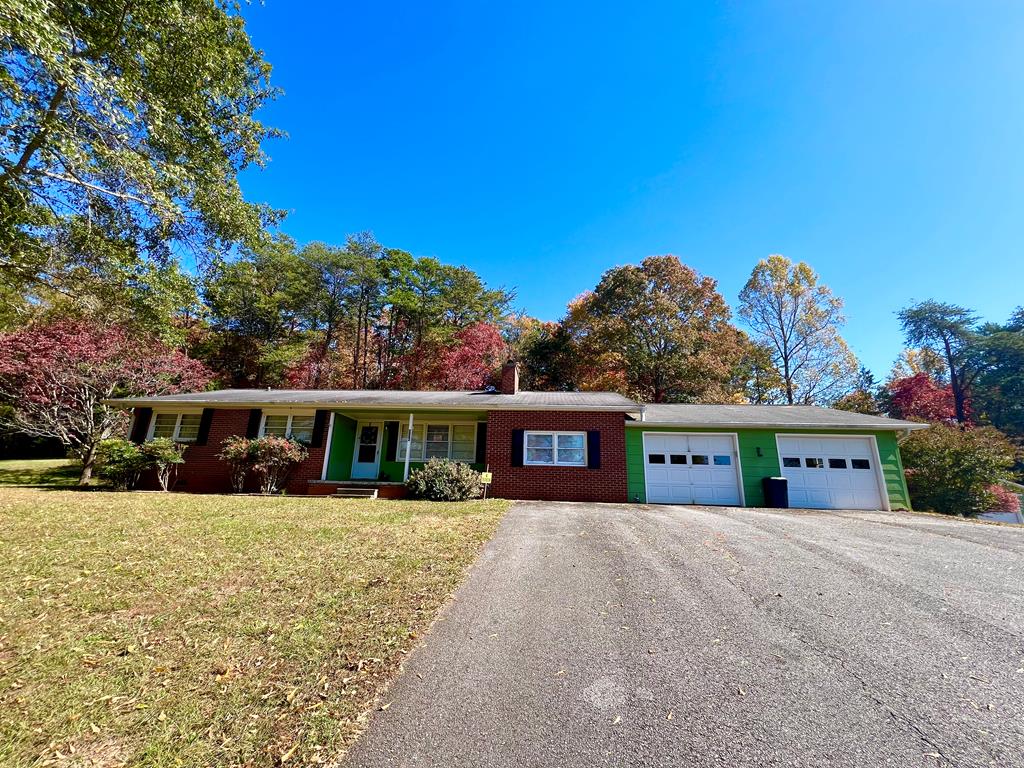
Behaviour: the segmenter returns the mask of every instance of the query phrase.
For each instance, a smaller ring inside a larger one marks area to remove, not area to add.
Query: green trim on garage
[[[726,429],[648,426],[641,422],[627,423],[626,436],[627,480],[628,497],[630,501],[646,503],[642,434],[646,432],[668,432],[736,434],[738,438],[742,483],[746,506],[764,506],[762,478],[781,475],[781,471],[775,435],[801,434],[829,436],[850,435],[873,435],[876,439],[883,475],[890,504],[893,509],[911,509],[895,432],[889,431],[853,430],[819,430],[803,428],[777,429]]]

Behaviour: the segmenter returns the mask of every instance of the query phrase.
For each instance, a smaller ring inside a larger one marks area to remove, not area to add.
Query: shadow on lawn
[[[0,486],[22,486],[59,489],[64,490],[81,488],[78,484],[81,468],[75,464],[66,462],[48,462],[43,466],[42,462],[24,461],[13,461],[11,462],[0,462]]]

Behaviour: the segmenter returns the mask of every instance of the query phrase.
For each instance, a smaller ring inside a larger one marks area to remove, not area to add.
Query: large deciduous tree
[[[951,304],[928,300],[901,310],[898,315],[908,342],[914,346],[926,347],[941,356],[947,366],[948,380],[953,394],[956,420],[965,424],[969,419],[968,406],[972,386],[985,367],[985,361],[977,330],[978,316],[966,308]]]
[[[164,346],[153,338],[138,335],[124,326],[104,325],[92,320],[64,320],[45,325],[34,325],[0,336],[0,397],[11,406],[8,418],[14,428],[30,435],[59,439],[82,463],[81,484],[89,483],[100,442],[123,431],[129,418],[124,412],[104,404],[104,399],[120,396],[157,395],[203,389],[209,381],[210,373],[202,364]]]
[[[839,329],[845,321],[842,312],[843,300],[833,295],[828,287],[820,283],[818,276],[805,262],[794,264],[788,258],[776,254],[758,262],[740,295],[741,306],[739,312],[754,333],[755,340],[771,349],[773,363],[782,379],[786,403],[794,404],[830,403],[848,392],[854,383],[858,368],[857,360],[840,335]]]
[[[1005,326],[993,325],[986,326],[982,332],[982,352],[985,362],[985,369],[976,383],[973,400],[974,407],[979,416],[1017,439],[1024,438],[1024,308],[1018,308]]]
[[[713,279],[699,275],[673,255],[647,257],[641,264],[614,268],[605,273],[595,290],[574,302],[564,323],[585,365],[594,369],[585,382],[586,388],[612,388],[649,402],[720,402],[732,400],[733,373],[743,353],[743,335],[730,322],[730,312]]]
[[[250,42],[237,2],[230,0],[114,0],[53,3],[0,0],[0,87],[4,93],[0,117],[0,276],[31,291],[81,298],[97,285],[115,286],[117,275],[152,281],[185,250],[201,263],[239,243],[253,245],[279,214],[244,200],[236,177],[242,169],[265,162],[261,142],[273,133],[255,115],[276,94],[268,81],[270,68]]]

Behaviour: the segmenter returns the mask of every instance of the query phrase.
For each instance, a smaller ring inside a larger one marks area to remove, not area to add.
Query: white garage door
[[[740,498],[736,451],[733,437],[729,435],[664,433],[644,434],[644,455],[647,497],[649,503],[740,505]]]
[[[884,509],[882,492],[880,488],[873,439],[866,437],[848,436],[826,437],[779,437],[778,442],[782,473],[788,480],[790,506],[801,508],[868,509]]]

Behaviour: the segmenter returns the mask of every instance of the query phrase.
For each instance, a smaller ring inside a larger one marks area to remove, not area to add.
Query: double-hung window
[[[201,413],[170,413],[164,412],[155,414],[151,430],[150,439],[157,438],[170,438],[176,442],[185,443],[195,442],[198,437],[201,418]]]
[[[586,466],[586,432],[554,432],[526,431],[525,436],[525,449],[524,464],[531,465]]]
[[[471,462],[475,460],[476,434],[476,425],[472,423],[462,424],[429,424],[414,424],[410,457],[414,461],[424,461],[433,458],[448,458],[456,461]],[[402,423],[400,431],[397,455],[398,461],[404,461],[409,437],[408,424]]]
[[[261,436],[268,436],[289,437],[299,442],[307,444],[311,444],[315,418],[313,414],[265,414],[261,430]]]

